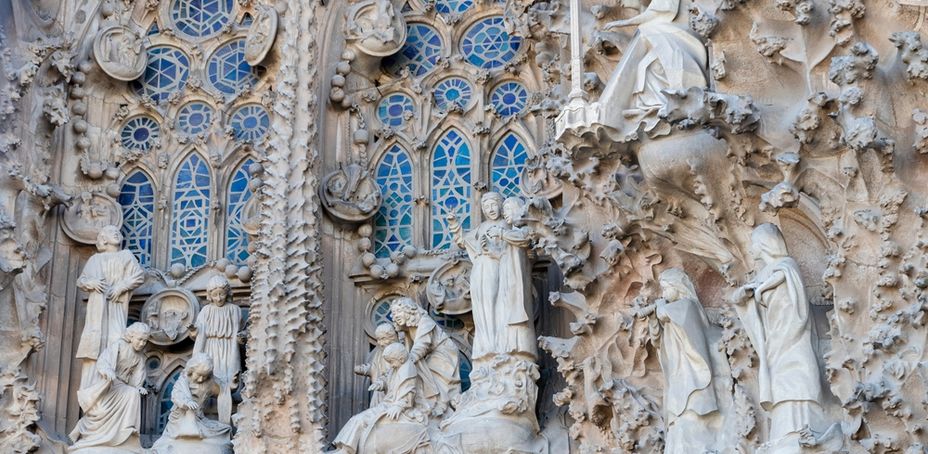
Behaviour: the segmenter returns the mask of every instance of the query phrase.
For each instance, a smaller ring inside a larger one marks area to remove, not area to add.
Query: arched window
[[[147,49],[148,62],[143,77],[133,82],[136,92],[140,95],[149,97],[156,103],[166,100],[171,94],[183,90],[186,86],[189,75],[189,57],[179,49],[169,46],[156,46]]]
[[[120,132],[120,143],[126,149],[146,152],[152,148],[158,141],[160,137],[160,126],[154,118],[146,115],[134,117],[125,122]]]
[[[466,31],[461,43],[461,50],[467,62],[479,68],[486,69],[492,69],[500,67],[511,61],[516,55],[522,44],[522,37],[512,36],[505,31],[505,24],[502,16],[492,16],[480,20],[474,24]]]
[[[234,172],[228,189],[226,206],[227,210],[227,222],[226,257],[231,263],[242,264],[248,259],[249,255],[247,248],[248,244],[248,237],[243,227],[243,212],[246,204],[252,195],[248,187],[249,177],[248,168],[253,163],[253,159],[246,159]]]
[[[379,257],[389,257],[391,252],[401,251],[403,247],[412,244],[413,212],[413,176],[412,165],[409,155],[401,146],[394,143],[384,154],[376,168],[376,180],[381,190],[383,202],[374,219],[374,247],[375,255]]]
[[[224,94],[232,95],[252,86],[258,81],[258,68],[250,66],[245,60],[245,39],[237,39],[222,46],[208,59],[207,72],[209,81],[212,86]]]
[[[491,163],[491,175],[492,189],[499,192],[505,197],[521,195],[520,182],[525,162],[528,156],[526,148],[522,141],[513,133],[507,133],[497,146],[494,152]]]
[[[451,238],[446,219],[449,213],[455,214],[461,226],[465,231],[470,229],[470,209],[472,192],[471,165],[471,148],[465,136],[456,129],[449,129],[438,141],[433,151],[432,160],[432,179],[431,195],[432,217],[431,248],[436,249],[447,249],[451,244]]]
[[[194,268],[204,265],[207,260],[208,232],[208,222],[210,211],[210,187],[211,179],[207,162],[196,153],[192,153],[179,167],[175,179],[172,208],[171,238],[170,242],[171,246],[170,263],[183,265],[187,268]]]
[[[123,247],[133,252],[143,266],[151,265],[152,243],[153,237],[154,189],[148,176],[142,170],[135,170],[123,183],[118,201],[122,207],[124,221],[122,228],[124,239]]]
[[[528,102],[528,92],[524,85],[518,82],[512,81],[507,81],[495,87],[490,96],[490,104],[499,115],[505,118],[511,116],[521,113],[525,108]]]
[[[441,53],[442,43],[439,33],[431,26],[420,23],[410,23],[407,27],[407,38],[405,44],[398,53],[384,59],[384,65],[392,75],[400,75],[403,69],[408,69],[410,74],[415,77],[423,76],[432,70],[437,63]]]

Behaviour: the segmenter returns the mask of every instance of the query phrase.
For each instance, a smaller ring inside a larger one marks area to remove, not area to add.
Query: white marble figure
[[[354,370],[356,374],[369,377],[371,381],[370,390],[372,393],[369,407],[373,407],[379,404],[383,397],[386,383],[389,366],[384,358],[383,354],[386,347],[399,341],[397,333],[393,325],[389,323],[382,323],[376,327],[374,335],[376,342],[376,346],[369,354],[365,363],[356,366]]]
[[[231,435],[231,426],[208,418],[204,414],[203,409],[210,397],[218,395],[222,390],[221,384],[213,376],[213,359],[206,353],[195,353],[185,366],[184,371],[175,383],[171,393],[172,408],[162,435],[152,446],[151,454],[232,454]]]
[[[447,409],[450,404],[460,393],[459,349],[454,342],[421,307],[409,298],[401,298],[391,303],[391,312],[396,329],[405,334],[405,341],[409,349],[410,361],[415,364],[422,383],[422,397],[429,403],[432,416],[441,416]]]
[[[708,60],[706,49],[700,40],[683,26],[679,26],[673,23],[680,6],[680,0],[652,0],[644,12],[632,18],[611,22],[605,25],[605,30],[637,25],[637,33],[629,44],[599,99],[600,124],[604,126],[611,139],[622,142],[629,140],[644,122],[644,131],[650,131],[658,121],[657,113],[667,102],[664,91],[686,90],[691,87],[707,87],[706,69]]]
[[[755,228],[751,238],[751,253],[762,265],[753,280],[736,290],[733,300],[737,303],[735,308],[760,359],[758,375],[761,406],[769,412],[771,417],[770,440],[775,441],[808,427],[815,432],[820,432],[825,422],[821,406],[822,392],[818,362],[813,345],[813,322],[797,262],[788,255],[785,241],[779,228],[767,222]]]
[[[213,372],[222,389],[217,398],[219,420],[226,424],[230,424],[232,408],[232,392],[237,385],[237,376],[241,368],[239,348],[239,340],[241,317],[241,312],[238,306],[232,302],[230,283],[224,276],[216,275],[209,279],[206,290],[207,304],[199,312],[191,335],[195,336],[193,353],[207,353],[213,360]]]
[[[105,348],[98,358],[95,371],[99,377],[87,386],[82,386],[78,392],[78,401],[83,414],[70,436],[74,442],[69,448],[69,453],[97,453],[101,452],[126,453],[141,453],[142,449],[138,437],[141,419],[141,396],[148,394],[143,386],[146,376],[144,348],[150,335],[150,328],[143,323],[135,323],[126,329],[123,335]]]
[[[81,389],[90,386],[97,377],[94,367],[102,350],[111,345],[122,336],[127,324],[129,299],[132,291],[144,283],[144,272],[135,256],[129,250],[120,250],[123,238],[117,226],[108,225],[99,232],[96,245],[98,252],[89,258],[77,282],[78,288],[89,293],[83,329],[75,358],[82,359]]]
[[[712,383],[712,367],[706,334],[709,328],[708,319],[689,278],[682,269],[672,268],[661,273],[659,280],[662,292],[654,307],[655,318],[650,325],[652,338],[659,347],[659,359],[665,379],[663,401],[666,432],[664,454],[682,454],[712,451],[714,437],[704,416],[718,411],[719,407]]]
[[[426,419],[418,394],[421,390],[417,369],[407,348],[399,343],[392,343],[383,350],[383,357],[389,368],[385,373],[385,384],[383,400],[349,419],[340,431],[333,442],[336,448],[335,453],[350,454],[365,452],[364,448],[371,440],[369,438],[375,429],[387,429],[387,439],[379,438],[375,444],[379,452],[402,453],[414,452],[427,442]]]
[[[470,276],[470,285],[472,308],[475,330],[473,342],[473,360],[504,353],[522,353],[533,357],[537,354],[534,340],[527,344],[519,342],[524,332],[511,337],[509,327],[520,325],[528,330],[533,330],[526,308],[529,291],[527,260],[523,261],[524,249],[528,241],[525,231],[511,227],[501,216],[503,200],[498,192],[487,192],[481,198],[481,206],[485,220],[472,231],[463,234],[461,227],[453,213],[448,215],[448,225],[456,244],[466,251],[473,265]]]
[[[501,353],[526,355],[533,360],[537,358],[537,343],[534,326],[532,294],[531,268],[528,257],[528,248],[531,242],[530,233],[527,228],[520,226],[525,204],[520,197],[509,197],[503,202],[502,209],[503,217],[508,226],[501,234],[503,242],[503,252],[500,258],[499,277],[500,287],[496,305],[496,319],[499,326],[497,333],[497,348]]]

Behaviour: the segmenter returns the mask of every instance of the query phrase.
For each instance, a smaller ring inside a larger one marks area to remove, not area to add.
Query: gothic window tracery
[[[465,231],[470,229],[471,179],[471,147],[463,133],[456,129],[449,129],[438,141],[432,154],[432,187],[431,191],[432,209],[432,222],[431,245],[433,249],[448,249],[451,245],[451,237],[448,227],[447,216],[452,213],[456,215],[461,226]]]
[[[229,125],[233,132],[235,139],[244,142],[258,142],[266,136],[270,123],[270,116],[266,109],[262,106],[255,104],[249,104],[237,108],[232,114],[229,121]]]
[[[492,92],[490,96],[490,102],[496,112],[503,117],[508,117],[516,115],[524,111],[528,101],[528,92],[523,84],[513,81],[508,81],[498,85]]]
[[[246,159],[236,170],[229,185],[226,202],[228,223],[226,245],[226,257],[230,262],[238,264],[244,263],[248,257],[248,237],[243,227],[243,214],[245,206],[252,194],[248,187],[249,178],[248,167],[255,162],[251,159]]]
[[[179,31],[191,37],[198,38],[206,38],[217,33],[232,20],[232,12],[234,5],[234,0],[176,0],[171,3],[171,18]]]
[[[375,177],[383,195],[383,202],[374,220],[375,256],[380,257],[389,257],[391,252],[399,252],[406,246],[412,244],[413,232],[413,166],[408,153],[399,144],[394,144],[382,157],[376,169]]]
[[[183,265],[187,268],[193,268],[204,265],[207,260],[208,230],[211,178],[209,168],[205,160],[196,153],[192,153],[181,165],[174,180],[173,205],[173,215],[170,242],[171,246],[170,263]]]
[[[213,118],[213,109],[207,103],[196,101],[185,105],[178,111],[177,124],[178,129],[187,134],[192,135],[197,135],[203,133],[209,128]]]
[[[492,189],[499,192],[505,197],[520,195],[521,174],[528,156],[525,144],[513,133],[507,133],[497,146],[494,152],[491,163],[491,175]]]
[[[122,228],[122,233],[124,237],[124,246],[135,254],[143,266],[151,264],[153,232],[153,218],[155,202],[153,185],[147,175],[142,170],[135,170],[123,183],[118,201],[122,207],[124,220]]]
[[[407,27],[407,38],[405,44],[398,53],[385,59],[385,65],[393,75],[398,76],[404,69],[408,69],[409,73],[415,77],[422,76],[431,71],[437,63],[441,53],[443,44],[440,35],[434,27],[421,23],[410,23]]]
[[[146,151],[150,150],[160,137],[160,127],[155,119],[149,116],[144,115],[129,119],[124,125],[120,133],[120,139],[122,146],[128,149],[142,151]]]
[[[475,23],[466,31],[461,46],[462,53],[467,61],[478,68],[487,69],[492,69],[503,66],[512,60],[520,49],[522,42],[520,37],[512,36],[506,31],[502,16],[491,16]]]
[[[401,93],[394,93],[383,98],[379,104],[377,110],[378,119],[386,126],[395,128],[403,125],[408,117],[411,117],[415,112],[412,99],[408,95]]]
[[[208,77],[210,84],[219,91],[228,95],[235,94],[254,85],[258,79],[259,68],[250,66],[245,60],[244,51],[245,44],[244,39],[238,39],[222,45],[209,59],[207,67]]]
[[[436,85],[434,92],[434,99],[437,107],[442,110],[447,110],[453,106],[463,109],[469,105],[473,94],[473,87],[465,79],[458,77],[451,77],[443,80]]]
[[[150,98],[153,102],[158,103],[166,99],[174,93],[181,91],[186,87],[190,68],[190,59],[184,52],[177,48],[170,46],[157,46],[147,49],[148,61],[143,77],[133,83],[138,94]]]

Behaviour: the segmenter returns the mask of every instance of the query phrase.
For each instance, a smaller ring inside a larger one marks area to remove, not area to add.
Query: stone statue
[[[663,272],[659,279],[663,296],[651,307],[655,315],[650,324],[652,338],[659,351],[659,359],[664,375],[664,388],[663,403],[666,432],[664,454],[679,454],[711,451],[714,438],[704,417],[715,412],[719,409],[712,383],[713,376],[706,334],[709,328],[708,320],[690,279],[682,269],[672,268]]]
[[[144,323],[135,323],[126,329],[123,335],[108,345],[99,356],[96,363],[95,372],[98,377],[78,390],[78,401],[83,414],[70,436],[74,442],[69,448],[69,453],[94,453],[109,448],[119,452],[142,453],[139,437],[141,414],[141,396],[148,394],[143,386],[146,376],[144,348],[148,341],[150,330]]]
[[[132,30],[125,26],[117,25],[103,30],[99,33],[94,41],[93,50],[94,57],[103,71],[112,78],[122,81],[130,81],[142,76],[145,70],[147,62],[147,55],[145,51],[142,38]]]
[[[334,440],[335,453],[349,454],[371,452],[412,453],[427,443],[426,418],[422,404],[419,399],[420,384],[418,378],[417,368],[409,351],[401,343],[392,343],[383,350],[383,358],[389,367],[385,375],[384,398],[376,405],[352,417],[343,427]],[[371,450],[364,447],[376,447]]]
[[[174,384],[171,394],[172,408],[162,436],[152,446],[151,454],[232,454],[232,448],[230,438],[231,426],[205,417],[203,409],[210,397],[218,395],[222,391],[222,387],[213,374],[213,359],[206,353],[195,353],[187,363],[183,373]]]
[[[501,353],[518,352],[534,357],[536,352],[534,339],[527,345],[520,341],[527,333],[523,329],[532,329],[532,321],[528,316],[526,308],[530,285],[524,249],[528,242],[525,230],[514,228],[501,218],[502,196],[496,192],[488,192],[481,197],[481,207],[486,220],[470,232],[464,234],[454,214],[448,214],[448,224],[456,244],[467,252],[473,265],[470,276],[472,311],[475,328],[473,344],[473,360]]]
[[[232,402],[231,394],[237,385],[237,376],[240,371],[239,341],[241,314],[239,307],[231,301],[230,283],[223,275],[216,275],[209,280],[207,286],[207,304],[200,310],[191,333],[195,338],[193,354],[207,353],[213,361],[213,373],[222,389],[218,396],[218,404],[219,420],[227,425],[231,422]]]
[[[780,228],[767,222],[755,228],[751,237],[751,253],[762,266],[752,281],[737,289],[734,296],[737,312],[759,357],[759,391],[761,405],[771,414],[770,440],[775,441],[796,433],[806,427],[818,432],[824,422],[822,409],[820,405],[822,397],[821,380],[817,357],[813,345],[813,322],[797,262],[789,256]]]
[[[371,381],[370,391],[372,391],[370,403],[370,408],[378,405],[382,399],[384,394],[389,366],[383,356],[385,348],[399,341],[397,333],[393,325],[389,323],[382,323],[376,327],[374,335],[377,345],[369,354],[367,360],[364,364],[357,365],[354,370],[356,374],[369,377]]]
[[[270,6],[263,5],[258,7],[256,15],[253,22],[248,31],[245,42],[245,59],[249,65],[255,66],[261,63],[266,57],[273,45],[277,32],[279,19],[276,9]]]
[[[508,228],[502,231],[503,249],[500,259],[499,274],[500,287],[495,309],[498,326],[497,347],[501,353],[526,355],[533,360],[537,358],[537,345],[532,314],[532,299],[531,267],[528,259],[527,250],[531,242],[529,229],[519,226],[525,207],[523,199],[516,197],[509,197],[503,203],[502,209],[504,221],[508,224]]]
[[[680,0],[653,0],[644,12],[629,19],[614,21],[605,25],[605,30],[637,25],[637,33],[629,44],[598,101],[600,114],[599,123],[605,127],[604,131],[612,140],[623,142],[634,138],[639,126],[643,124],[645,131],[651,131],[658,122],[658,111],[668,103],[664,91],[686,90],[691,87],[707,87],[706,69],[707,65],[707,52],[701,41],[683,26],[679,26],[673,23],[680,6]]]
[[[400,298],[391,304],[392,317],[397,330],[405,334],[405,341],[409,349],[410,360],[415,364],[422,382],[422,398],[427,400],[432,416],[441,416],[450,404],[460,393],[459,351],[454,342],[428,314],[410,298]]]
[[[76,355],[82,362],[81,389],[90,386],[95,379],[94,366],[102,350],[120,338],[126,329],[130,293],[144,282],[144,273],[136,257],[129,250],[120,250],[123,239],[117,227],[111,225],[102,228],[97,237],[97,246],[98,252],[89,258],[77,282],[77,287],[89,294],[83,331]]]

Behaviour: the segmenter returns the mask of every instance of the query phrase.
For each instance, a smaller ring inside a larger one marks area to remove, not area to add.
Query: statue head
[[[785,240],[780,229],[776,225],[769,223],[765,223],[756,227],[752,232],[750,252],[754,258],[767,262],[780,258],[789,256]]]
[[[407,361],[408,357],[408,349],[402,344],[397,342],[389,345],[384,349],[383,356],[384,360],[394,368],[397,368]]]
[[[123,340],[130,344],[135,351],[139,352],[143,350],[149,339],[150,335],[150,328],[147,324],[140,322],[135,322],[127,328],[122,337]]]
[[[399,327],[404,327],[417,326],[423,311],[411,298],[404,297],[398,299],[391,303],[391,314],[395,325]]]
[[[688,275],[681,268],[670,268],[661,273],[659,280],[663,298],[671,302],[686,298],[698,300],[695,289]]]
[[[376,327],[374,335],[378,346],[385,347],[398,341],[398,336],[394,327],[391,323],[381,323]]]
[[[112,225],[108,225],[103,227],[97,235],[96,246],[99,252],[111,252],[119,250],[123,241],[123,237],[118,227]]]
[[[194,354],[185,366],[185,371],[190,381],[197,383],[202,383],[212,377],[213,371],[213,361],[211,355],[202,352]]]
[[[519,197],[507,197],[502,205],[502,214],[507,223],[514,225],[520,222],[524,214],[525,204],[523,199]]]
[[[502,196],[497,192],[487,192],[481,196],[481,206],[483,213],[489,220],[499,220],[501,207],[503,200]]]
[[[223,306],[228,300],[231,294],[231,286],[227,278],[222,275],[215,275],[208,281],[206,289],[206,295],[208,303],[218,306]]]

